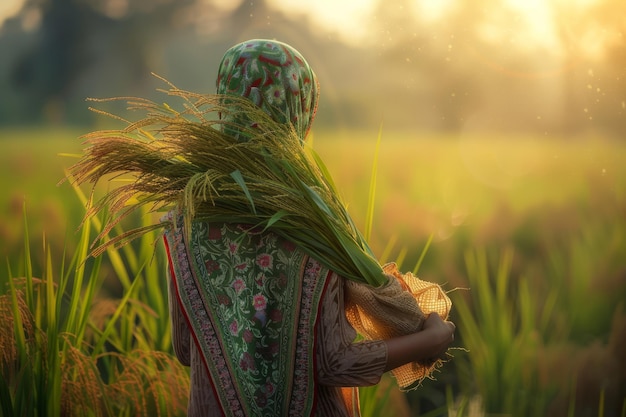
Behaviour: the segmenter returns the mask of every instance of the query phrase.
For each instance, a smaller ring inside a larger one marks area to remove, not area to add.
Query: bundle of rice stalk
[[[70,168],[70,176],[77,183],[97,183],[105,177],[131,174],[131,180],[111,190],[88,209],[88,217],[107,208],[111,215],[96,242],[101,242],[122,219],[139,208],[147,206],[151,212],[174,210],[183,217],[187,231],[193,219],[220,222],[246,223],[270,230],[289,239],[322,263],[344,277],[378,287],[389,281],[347,212],[323,163],[311,148],[304,145],[291,125],[278,123],[247,99],[230,96],[204,95],[181,90],[170,84],[168,96],[181,98],[185,106],[181,111],[143,99],[126,98],[130,109],[145,112],[145,117],[133,122],[105,113],[128,124],[124,129],[92,132],[83,137],[87,146],[81,159]],[[127,231],[97,246],[91,254],[98,256],[110,245],[120,246],[145,233],[169,225],[165,222]]]

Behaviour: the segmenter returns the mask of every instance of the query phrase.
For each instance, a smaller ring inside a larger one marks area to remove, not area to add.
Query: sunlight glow
[[[129,7],[128,0],[110,0],[105,3],[104,7],[104,11],[107,16],[115,19],[124,17],[127,13]]]
[[[316,26],[319,30],[337,35],[342,40],[355,44],[371,39],[375,35],[368,30],[370,26],[368,22],[375,18],[376,7],[380,7],[380,2],[373,0],[320,0],[313,2],[303,2],[299,0],[267,0],[270,5],[279,9],[288,14],[301,16],[305,22],[309,22]],[[556,33],[555,20],[559,18],[553,14],[552,2],[544,0],[506,0],[502,7],[498,7],[491,11],[495,16],[500,12],[504,12],[506,7],[514,12],[521,25],[522,31],[517,35],[519,43],[515,46],[523,48],[533,48],[540,47],[559,48],[559,40]],[[444,18],[455,6],[456,2],[452,0],[412,0],[411,5],[411,11],[417,20],[427,23],[431,23]],[[487,38],[491,37],[502,38],[511,28],[509,21],[495,18],[492,23],[483,29]],[[580,7],[599,1],[597,0],[575,0],[576,6]]]
[[[413,5],[413,9],[417,16],[421,19],[428,21],[432,21],[437,20],[444,16],[454,4],[454,0],[416,0]]]
[[[371,14],[376,3],[374,0],[348,0],[344,1],[330,0],[320,0],[305,2],[298,0],[268,0],[269,5],[279,8],[287,13],[300,15],[304,17],[324,31],[335,34],[345,41],[353,43],[357,43],[367,36],[368,26],[367,22],[371,20]]]
[[[6,20],[16,15],[21,9],[25,1],[26,0],[2,0],[0,3],[0,29]]]
[[[528,29],[529,40],[533,43],[551,47],[556,47],[558,43],[555,32],[555,18],[552,13],[549,3],[544,0],[508,0],[508,2],[514,10],[520,13],[520,18],[525,22]]]

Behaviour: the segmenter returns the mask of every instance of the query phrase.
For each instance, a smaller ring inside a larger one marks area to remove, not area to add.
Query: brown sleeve
[[[179,301],[176,295],[176,290],[174,286],[173,279],[170,272],[168,275],[168,281],[169,285],[168,290],[169,307],[172,332],[172,342],[174,351],[179,361],[186,366],[190,366],[190,350],[191,336],[188,325],[180,306]]]
[[[346,319],[344,308],[344,279],[333,273],[329,278],[323,300],[319,319],[316,328],[317,333],[316,348],[316,372],[317,382],[322,385],[347,387],[354,386],[365,386],[374,385],[378,383],[385,369],[387,360],[387,347],[385,341],[366,341],[354,342],[357,334]]]

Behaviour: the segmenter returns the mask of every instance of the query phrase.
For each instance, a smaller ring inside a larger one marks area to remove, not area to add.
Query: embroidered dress
[[[383,341],[353,343],[356,333],[347,322],[343,308],[343,280],[287,241],[270,232],[262,233],[244,225],[212,224],[195,221],[189,237],[185,237],[182,229],[172,229],[164,235],[171,267],[171,308],[175,349],[180,361],[192,366],[192,389],[189,406],[189,416],[210,412],[227,416],[358,416],[358,391],[340,387],[372,385],[379,381],[386,363],[386,346]]]

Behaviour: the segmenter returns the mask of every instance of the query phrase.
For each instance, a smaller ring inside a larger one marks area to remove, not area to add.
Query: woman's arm
[[[331,274],[328,279],[316,328],[315,350],[316,354],[316,382],[322,385],[340,387],[368,386],[377,384],[385,371],[387,359],[387,347],[384,341],[367,341],[355,342],[357,333],[347,320],[344,307],[344,280],[336,274]]]
[[[447,347],[453,340],[454,324],[443,321],[439,315],[433,314],[426,319],[422,332],[386,340],[365,341],[355,342],[356,332],[345,317],[344,302],[343,279],[333,273],[329,279],[322,303],[321,313],[316,329],[316,363],[317,383],[330,386],[365,386],[377,384],[383,373],[410,362],[426,362],[437,358],[446,352]]]

